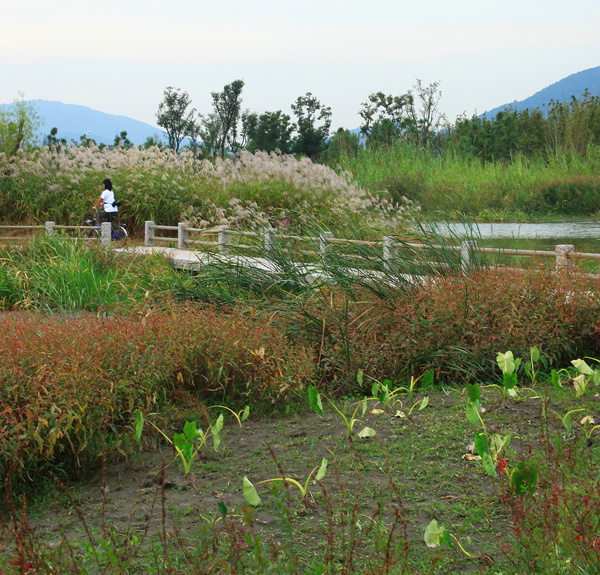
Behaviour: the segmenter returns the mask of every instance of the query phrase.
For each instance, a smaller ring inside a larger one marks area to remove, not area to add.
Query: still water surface
[[[472,226],[470,233],[466,224],[460,223],[442,222],[435,225],[442,234],[449,233],[459,237],[465,235],[472,234],[474,239],[477,239],[480,245],[492,247],[508,247],[522,249],[553,250],[555,245],[566,244],[574,245],[576,251],[595,252],[600,254],[600,222],[596,220],[579,220],[575,221],[564,221],[537,223],[482,223]]]

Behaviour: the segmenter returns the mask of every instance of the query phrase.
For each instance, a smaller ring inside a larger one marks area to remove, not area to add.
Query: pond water
[[[466,235],[472,235],[480,245],[489,247],[546,250],[553,250],[555,245],[566,244],[573,244],[576,251],[600,253],[600,221],[594,220],[579,220],[575,221],[565,221],[534,223],[486,223],[474,224],[470,227],[464,223],[442,222],[436,224],[437,231],[459,237]]]

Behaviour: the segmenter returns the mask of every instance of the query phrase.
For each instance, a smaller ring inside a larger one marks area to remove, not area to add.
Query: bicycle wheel
[[[113,243],[116,248],[121,248],[125,247],[128,239],[128,235],[126,230],[123,226],[119,225],[112,226],[111,234],[111,238]]]
[[[100,229],[96,227],[95,227],[91,229],[86,229],[84,230],[82,235],[83,239],[87,242],[87,241],[91,240],[95,241],[100,239],[101,235]]]

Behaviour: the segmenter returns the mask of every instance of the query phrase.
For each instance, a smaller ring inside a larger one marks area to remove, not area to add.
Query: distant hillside
[[[552,100],[557,101],[569,101],[573,95],[580,100],[586,89],[593,95],[600,95],[600,66],[573,74],[543,89],[526,99],[503,105],[486,112],[481,115],[491,119],[499,112],[510,106],[519,111],[527,109],[542,108]]]
[[[115,136],[126,130],[129,139],[136,145],[144,144],[148,136],[158,135],[162,137],[163,131],[155,126],[123,116],[104,113],[81,105],[67,104],[58,101],[32,100],[31,102],[37,109],[39,114],[46,121],[42,129],[43,135],[47,135],[54,126],[58,129],[57,137],[80,142],[80,136],[86,134],[98,143],[113,144]]]

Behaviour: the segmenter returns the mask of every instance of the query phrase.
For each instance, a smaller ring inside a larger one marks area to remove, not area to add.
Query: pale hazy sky
[[[0,0],[0,103],[9,103],[22,91],[27,99],[59,100],[155,124],[155,114],[167,85],[187,90],[197,111],[207,114],[211,109],[210,93],[237,79],[244,79],[243,107],[257,112],[281,110],[291,115],[290,104],[309,91],[333,111],[333,127],[356,128],[360,123],[358,111],[371,92],[380,91],[395,95],[407,92],[419,77],[425,85],[440,80],[442,93],[441,108],[452,122],[459,113],[480,113],[505,103],[522,99],[575,72],[600,65],[600,0],[357,0],[211,0]]]

